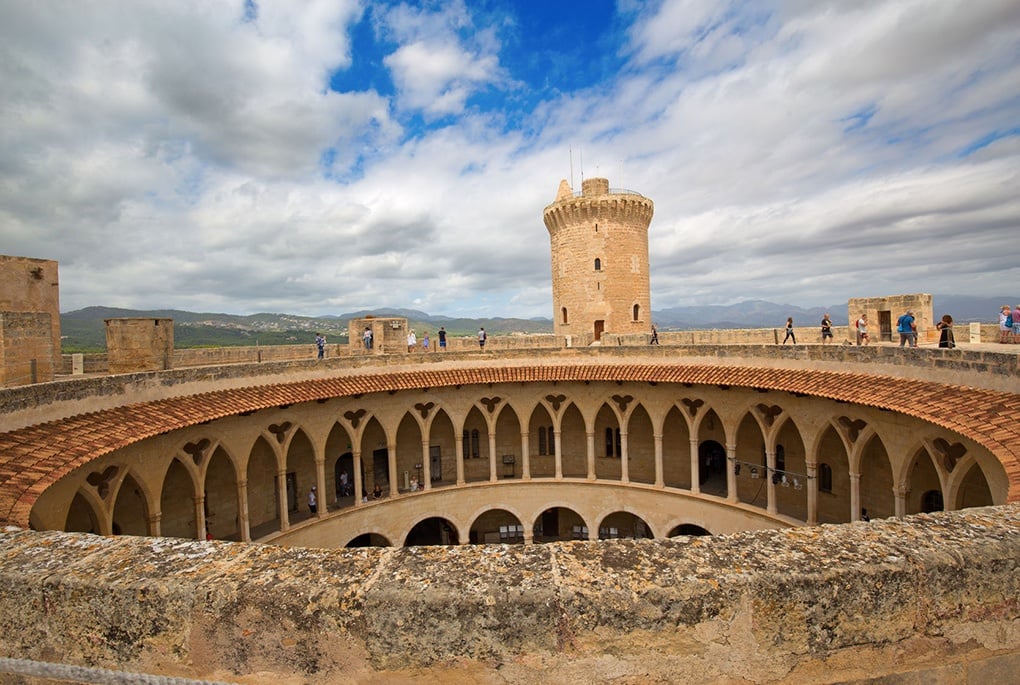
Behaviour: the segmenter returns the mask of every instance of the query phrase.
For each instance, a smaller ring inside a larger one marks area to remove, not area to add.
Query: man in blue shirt
[[[905,314],[898,318],[897,330],[900,335],[900,345],[902,348],[908,341],[911,347],[916,347],[917,343],[914,325],[915,320],[912,311],[908,310]]]

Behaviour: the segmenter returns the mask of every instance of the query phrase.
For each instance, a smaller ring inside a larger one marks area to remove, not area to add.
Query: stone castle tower
[[[551,247],[554,333],[599,341],[603,333],[628,334],[649,332],[651,327],[648,229],[655,208],[651,200],[633,191],[610,189],[607,178],[590,178],[582,181],[582,193],[576,197],[566,180],[561,181],[555,201],[544,209],[544,221],[550,235]]]

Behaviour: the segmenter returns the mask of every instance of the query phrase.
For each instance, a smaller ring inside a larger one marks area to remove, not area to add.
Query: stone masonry
[[[561,182],[555,201],[544,209],[544,220],[550,236],[551,247],[554,332],[559,335],[600,340],[603,333],[623,334],[649,332],[651,323],[648,241],[648,229],[655,208],[651,200],[631,191],[610,189],[608,179],[591,178],[582,181],[582,194],[576,197],[565,180]]]

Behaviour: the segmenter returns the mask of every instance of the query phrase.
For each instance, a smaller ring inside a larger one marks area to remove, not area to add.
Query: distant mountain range
[[[473,335],[481,326],[494,335],[517,333],[552,333],[552,319],[485,318],[481,319],[447,317],[410,309],[386,308],[315,317],[267,313],[243,316],[217,313],[197,313],[178,310],[135,310],[101,307],[88,307],[61,315],[62,345],[64,352],[92,352],[105,350],[105,318],[170,318],[174,320],[175,346],[182,348],[249,345],[275,345],[313,342],[315,332],[321,332],[331,341],[347,341],[347,320],[369,316],[406,318],[418,332],[434,331],[443,325],[451,335]],[[652,319],[660,330],[674,330],[781,327],[791,315],[799,326],[814,325],[827,312],[835,325],[848,325],[846,302],[826,307],[805,308],[759,300],[750,300],[735,304],[675,307],[653,311]],[[972,321],[995,322],[1001,304],[1015,304],[1015,298],[934,295],[933,300],[936,317],[949,312],[960,324]]]

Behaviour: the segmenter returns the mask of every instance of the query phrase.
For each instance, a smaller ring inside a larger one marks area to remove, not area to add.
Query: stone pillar
[[[555,479],[559,480],[563,479],[562,460],[561,432],[558,428],[554,430],[555,442],[554,460],[555,466]]]
[[[734,503],[738,501],[738,485],[736,475],[737,458],[736,457],[736,445],[728,443],[726,447],[727,457],[726,461],[727,467],[727,500]]]
[[[161,511],[156,511],[149,515],[147,522],[147,531],[149,536],[157,537],[161,536]]]
[[[424,482],[418,485],[424,490],[428,490],[431,489],[431,469],[429,449],[429,439],[427,435],[422,439],[422,478]]]
[[[398,485],[397,457],[396,444],[388,442],[387,447],[388,474],[389,478],[389,492],[390,496],[395,496],[399,494]]]
[[[691,492],[694,494],[700,494],[700,468],[698,456],[698,439],[693,436],[690,440],[690,460],[691,482]]]
[[[776,472],[775,465],[775,449],[766,449],[767,477],[767,511],[771,514],[777,514],[776,493],[776,484],[774,481],[774,476]]]
[[[628,437],[627,432],[621,431],[620,459],[621,463],[621,474],[620,478],[622,483],[629,483],[629,460]]]
[[[906,498],[910,491],[908,487],[900,486],[893,488],[895,511],[896,518],[901,519],[905,517],[906,513]]]
[[[356,507],[364,504],[362,497],[364,486],[362,476],[361,453],[360,449],[354,449],[352,452],[352,480],[354,492],[354,506]]]
[[[593,431],[586,431],[586,448],[587,480],[592,481],[596,480],[595,455],[595,435]]]
[[[327,501],[327,491],[325,485],[325,455],[316,456],[315,462],[317,490],[319,494],[317,500],[317,518],[324,518],[328,510]],[[335,487],[330,489],[335,490]]]
[[[277,477],[277,492],[278,506],[280,513],[280,531],[286,531],[290,528],[288,504],[286,489],[286,469],[278,470]],[[298,506],[300,506],[301,491],[296,494],[299,499]]]
[[[464,464],[464,458],[463,439],[456,439],[455,442],[456,466],[456,481],[457,485],[465,485]]]
[[[653,432],[654,448],[655,476],[654,486],[658,488],[664,488],[663,448],[663,436],[661,432]]]
[[[237,481],[238,506],[239,530],[241,541],[246,542],[251,542],[250,518],[247,491],[247,479],[241,479]]]
[[[495,429],[488,430],[489,459],[490,477],[490,482],[498,482],[498,475],[496,453],[496,438]]]
[[[196,539],[201,540],[205,540],[207,531],[206,527],[205,512],[205,496],[198,496],[194,498],[196,530]]]
[[[530,433],[522,431],[521,434],[522,471],[522,480],[531,480],[530,465]]]
[[[813,462],[806,463],[807,475],[807,506],[808,507],[806,524],[811,525],[817,525],[818,521],[817,513],[818,503],[818,492],[817,465]]]
[[[850,504],[851,510],[850,521],[856,521],[860,520],[861,505],[860,494],[860,473],[849,472],[850,484]]]

